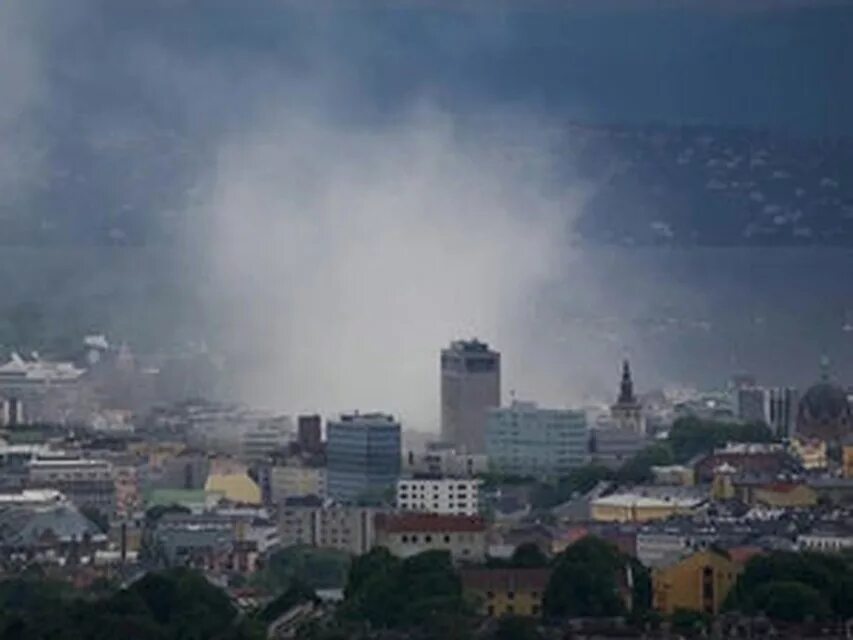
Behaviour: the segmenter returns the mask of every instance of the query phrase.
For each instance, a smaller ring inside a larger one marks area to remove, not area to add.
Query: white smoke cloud
[[[44,98],[45,88],[39,45],[40,40],[37,31],[40,22],[25,0],[6,0],[0,4],[0,196],[7,201],[23,196],[38,177],[41,159],[40,141],[33,118],[35,110]]]
[[[243,366],[238,364],[243,394],[252,400],[287,410],[383,409],[401,413],[408,425],[424,429],[435,427],[438,403],[438,351],[454,337],[480,336],[505,353],[505,362],[523,361],[532,323],[550,324],[553,318],[537,315],[537,302],[544,286],[560,275],[568,244],[567,194],[557,192],[551,180],[545,133],[520,116],[497,117],[475,131],[431,109],[422,109],[390,126],[375,129],[344,126],[315,115],[278,113],[222,146],[200,212],[208,233],[202,240],[218,299],[215,314],[226,313],[226,333],[246,350]],[[537,392],[536,371],[505,370],[506,390],[523,378],[525,387]],[[508,131],[525,144],[507,144]]]

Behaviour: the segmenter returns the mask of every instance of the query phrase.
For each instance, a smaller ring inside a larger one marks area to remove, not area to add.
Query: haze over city
[[[561,640],[581,633],[614,637],[850,637],[853,626],[853,209],[853,5],[847,0],[144,0],[0,0],[0,430],[0,638],[175,639]]]

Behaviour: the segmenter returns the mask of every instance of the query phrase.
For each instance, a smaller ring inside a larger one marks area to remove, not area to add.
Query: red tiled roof
[[[797,489],[800,485],[795,483],[787,483],[779,482],[766,485],[760,488],[767,491],[771,491],[777,493],[788,493],[793,491]]]
[[[551,573],[550,569],[530,568],[463,568],[460,572],[463,588],[468,590],[515,591],[530,591],[545,592]]]
[[[377,528],[388,533],[398,532],[483,532],[486,528],[485,521],[479,516],[450,515],[419,513],[412,514],[377,514],[375,523]]]

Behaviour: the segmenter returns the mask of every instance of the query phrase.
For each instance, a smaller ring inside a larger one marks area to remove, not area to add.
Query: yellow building
[[[789,444],[789,449],[792,455],[799,460],[805,470],[817,470],[826,469],[828,465],[827,444],[825,441],[813,438],[794,437]]]
[[[683,609],[711,614],[718,613],[725,599],[735,583],[741,568],[725,552],[711,549],[695,553],[670,566],[655,570],[652,575],[653,597],[653,607],[661,613],[670,615],[678,609]]]
[[[461,577],[464,592],[476,601],[480,614],[492,617],[507,615],[539,616],[542,608],[542,602],[550,575],[550,569],[524,568],[462,568]]]
[[[777,482],[773,483],[756,485],[750,484],[742,484],[737,487],[738,496],[745,503],[751,505],[759,505],[774,508],[804,508],[816,506],[818,502],[818,495],[816,491],[807,485],[787,482]]]
[[[674,515],[689,515],[706,502],[705,498],[696,496],[678,495],[644,495],[640,493],[629,492],[614,494],[593,500],[590,504],[591,516],[593,520],[601,522],[644,522],[669,518]]]
[[[258,485],[245,473],[211,473],[208,477],[205,487],[205,492],[217,492],[223,494],[226,500],[237,503],[253,505],[259,505],[262,501],[261,491]]]
[[[845,478],[853,478],[853,442],[844,444],[842,451],[842,473]]]

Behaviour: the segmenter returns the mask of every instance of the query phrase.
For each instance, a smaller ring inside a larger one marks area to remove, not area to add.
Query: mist
[[[205,260],[219,291],[214,317],[225,318],[225,339],[245,355],[239,377],[241,395],[257,404],[296,411],[387,410],[400,415],[408,426],[434,431],[437,423],[439,350],[454,338],[477,336],[504,353],[504,387],[556,402],[564,389],[536,360],[543,350],[535,339],[554,334],[555,317],[542,304],[543,291],[562,277],[570,242],[572,215],[584,197],[582,188],[556,184],[548,159],[548,137],[532,118],[517,114],[494,115],[485,126],[463,123],[429,105],[421,105],[390,125],[355,127],[311,112],[277,111],[222,145],[196,214],[204,221]],[[508,131],[517,144],[507,145]]]

